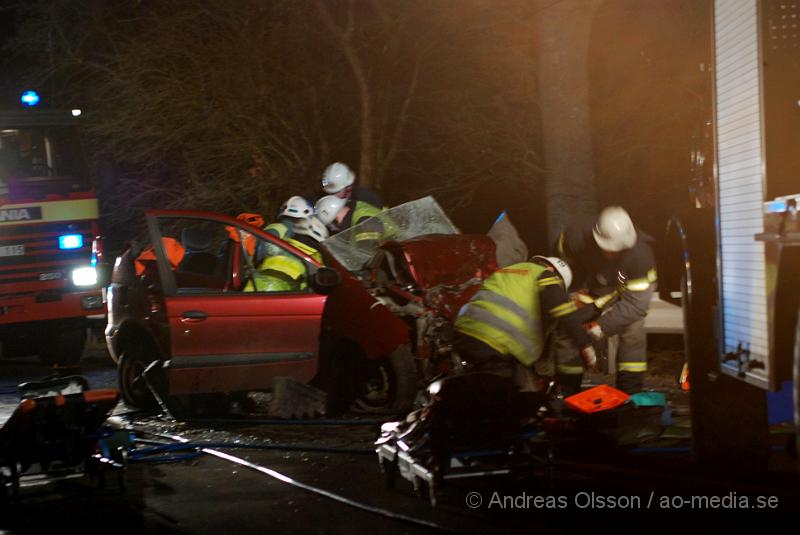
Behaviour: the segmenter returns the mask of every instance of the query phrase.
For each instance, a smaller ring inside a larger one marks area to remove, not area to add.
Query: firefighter
[[[335,195],[328,195],[319,199],[315,205],[315,216],[329,229],[337,229],[344,217],[351,210],[347,205],[347,200]]]
[[[471,300],[461,309],[454,325],[456,334],[453,347],[466,364],[468,371],[485,371],[512,377],[522,391],[539,390],[538,377],[542,375],[536,365],[542,355],[546,336],[558,324],[580,350],[583,361],[589,368],[596,365],[596,355],[589,336],[577,316],[577,306],[569,298],[565,290],[572,280],[571,268],[560,258],[536,256],[529,262],[513,264],[497,271],[489,277]]]
[[[292,237],[294,225],[296,221],[307,218],[314,214],[314,207],[307,199],[301,196],[292,196],[280,207],[276,221],[263,227],[263,230],[281,239],[285,240]],[[257,253],[253,258],[253,263],[257,265],[261,263],[267,256],[279,254],[280,250],[275,246],[265,242],[260,241]]]
[[[345,205],[337,213],[337,217],[327,224],[332,233],[340,232],[365,221],[369,218],[376,218],[369,225],[365,225],[353,237],[355,244],[370,250],[381,239],[389,238],[395,234],[397,229],[393,221],[383,213],[386,209],[377,195],[370,190],[361,186],[354,186],[355,175],[344,163],[336,162],[327,167],[323,173],[322,184],[323,190],[328,194],[345,200]],[[317,206],[324,202],[327,197],[323,197],[318,201]]]
[[[286,241],[324,265],[324,262],[320,248],[320,243],[329,237],[329,232],[323,223],[316,216],[312,216],[302,219],[296,221],[293,228],[293,237]]]
[[[322,189],[326,194],[333,195],[344,199],[353,204],[360,202],[368,205],[379,212],[383,204],[379,196],[371,190],[365,187],[359,185],[355,185],[355,174],[347,165],[340,162],[335,162],[327,167],[323,173],[322,182]]]
[[[226,227],[232,240],[241,244],[243,250],[251,262],[256,252],[257,241],[256,236],[251,233],[239,228],[232,226]],[[236,219],[256,228],[261,228],[264,224],[264,219],[260,214],[252,213],[240,213]]]
[[[280,207],[276,221],[264,227],[265,231],[269,232],[279,238],[283,239],[291,236],[294,223],[298,220],[310,217],[314,212],[314,207],[308,200],[301,196],[292,196]]]
[[[305,276],[307,272],[305,263],[298,257],[280,249],[280,253],[267,256],[259,265],[252,278],[246,283],[244,292],[263,291],[301,291],[306,289],[307,285]],[[320,249],[320,242],[328,237],[327,229],[314,215],[306,218],[296,220],[291,230],[293,237],[283,240],[323,264],[323,258]]]
[[[580,294],[582,299],[590,308],[594,320],[586,326],[596,342],[614,335],[621,336],[617,358],[617,388],[632,394],[642,390],[647,365],[644,323],[656,282],[655,260],[651,246],[652,238],[636,228],[626,210],[618,206],[611,206],[604,209],[595,221],[568,227],[559,237],[555,247],[556,254],[565,259],[575,271],[573,289],[586,291]],[[564,336],[559,336],[554,343],[561,383],[571,385],[571,390],[580,391],[583,369],[574,344]]]

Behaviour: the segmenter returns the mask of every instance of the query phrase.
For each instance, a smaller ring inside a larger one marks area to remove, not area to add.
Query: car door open
[[[170,394],[184,394],[257,390],[268,388],[275,377],[289,377],[305,382],[311,380],[317,371],[320,327],[326,296],[315,293],[310,283],[320,264],[286,243],[242,222],[216,214],[160,211],[148,213],[148,228],[155,247],[169,328],[170,361],[167,365]],[[170,257],[164,243],[179,242],[183,252],[182,258]]]

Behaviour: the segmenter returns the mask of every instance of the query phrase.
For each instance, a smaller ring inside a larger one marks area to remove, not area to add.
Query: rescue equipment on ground
[[[489,475],[508,475],[532,469],[536,464],[547,464],[550,454],[550,442],[535,440],[536,428],[528,423],[543,424],[552,412],[546,393],[517,392],[511,379],[488,373],[475,373],[448,377],[435,382],[429,387],[430,403],[403,421],[389,422],[382,426],[381,435],[375,444],[380,466],[384,474],[387,487],[393,488],[398,475],[411,482],[418,495],[426,494],[432,505],[436,505],[439,487],[448,480],[483,477]]]
[[[519,392],[511,379],[488,373],[472,373],[446,377],[429,386],[430,401],[425,407],[409,415],[405,420],[385,423],[375,444],[377,456],[387,487],[394,488],[398,475],[411,483],[418,495],[426,495],[434,506],[440,489],[447,481],[492,476],[523,476],[527,478],[544,473],[548,478],[554,468],[555,452],[580,456],[639,443],[654,426],[661,430],[664,394],[647,392],[638,398],[641,408],[629,400],[628,394],[604,384],[563,400],[557,394],[552,381],[545,392]]]
[[[607,385],[599,385],[564,399],[565,405],[571,409],[583,413],[589,414],[601,411],[613,409],[627,402],[630,396],[623,392]]]
[[[121,450],[110,448],[106,440],[114,434],[104,423],[120,398],[117,389],[103,389],[89,390],[85,378],[79,377],[61,377],[41,382],[20,385],[20,391],[24,397],[8,420],[0,428],[0,499],[6,498],[6,489],[10,487],[12,499],[19,499],[20,488],[65,479],[80,477],[87,474],[103,476],[102,470],[110,468],[117,470],[120,487],[124,489],[122,474],[124,455]]]

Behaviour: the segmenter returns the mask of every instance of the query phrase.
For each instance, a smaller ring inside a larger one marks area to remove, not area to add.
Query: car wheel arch
[[[134,321],[128,321],[121,325],[113,341],[113,354],[117,356],[117,361],[130,347],[146,344],[156,353],[159,360],[164,360],[164,353],[153,333],[144,326]]]
[[[346,407],[359,412],[386,413],[394,413],[403,412],[409,409],[417,391],[417,376],[413,353],[407,344],[400,344],[389,354],[378,356],[370,356],[359,343],[349,338],[327,339],[321,353],[320,376],[325,378],[320,384],[336,399],[334,406],[341,410]],[[383,371],[389,370],[390,385],[384,385],[391,390],[391,396],[386,402],[371,406],[361,400],[359,378],[364,378],[363,369],[358,368],[372,363],[380,365]]]
[[[128,405],[134,408],[149,410],[156,408],[155,398],[147,392],[147,388],[135,378],[143,373],[149,362],[163,360],[154,337],[141,327],[132,326],[120,332],[118,347],[120,351],[117,366],[117,380],[122,398]]]

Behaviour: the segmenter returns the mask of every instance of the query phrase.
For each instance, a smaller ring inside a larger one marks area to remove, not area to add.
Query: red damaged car
[[[397,206],[384,214],[393,220],[393,239],[371,249],[356,248],[349,238],[356,227],[323,242],[325,265],[263,230],[225,215],[194,211],[153,211],[146,214],[151,248],[132,247],[117,259],[107,294],[109,320],[106,332],[107,346],[118,367],[120,389],[127,404],[137,407],[152,405],[153,397],[140,375],[154,360],[162,361],[168,395],[225,394],[270,390],[276,378],[288,378],[317,385],[328,393],[328,400],[369,412],[401,411],[410,407],[424,381],[452,367],[449,340],[451,323],[461,306],[473,295],[482,280],[496,269],[495,244],[488,235],[462,235],[452,224],[431,197]],[[294,291],[246,291],[253,268],[253,250],[299,258],[305,268],[302,289]]]

